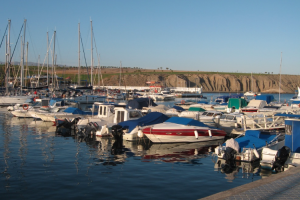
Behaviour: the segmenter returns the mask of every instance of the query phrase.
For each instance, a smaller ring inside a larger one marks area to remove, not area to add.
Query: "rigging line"
[[[22,31],[24,24],[23,22],[18,38],[17,37],[17,42],[16,43],[12,54],[8,64],[10,65],[8,66],[11,66],[11,62],[15,51],[17,45]],[[8,67],[5,74],[8,72],[9,67]]]
[[[31,33],[29,29],[29,25],[27,21],[26,26],[27,24],[27,28],[29,35],[30,40],[32,44],[32,47],[35,60],[37,60],[36,55],[36,54],[33,41],[31,35]]]
[[[59,45],[57,33],[56,34],[56,42],[58,47],[58,51],[61,62],[64,63],[61,56],[60,46]]]
[[[80,33],[80,37],[83,51],[85,61],[87,72],[89,82],[90,82],[89,73],[89,71],[87,65],[85,54],[83,43],[82,38]]]
[[[7,26],[5,30],[1,41],[0,48],[1,48],[5,35],[8,27],[8,23]]]

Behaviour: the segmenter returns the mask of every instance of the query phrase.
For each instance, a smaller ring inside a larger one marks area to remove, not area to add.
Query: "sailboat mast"
[[[6,94],[8,94],[8,85],[10,73],[9,74],[10,70],[10,62],[9,64],[10,58],[10,32],[11,20],[8,20],[8,36],[6,36],[6,71],[5,75],[6,79]]]
[[[253,80],[252,71],[251,73],[251,91],[254,92],[253,89]]]
[[[282,60],[282,51],[281,53],[280,66],[280,74],[279,87],[279,102],[280,104],[280,99],[281,85],[281,74]]]
[[[78,86],[79,86],[81,81],[80,78],[80,23],[78,23]]]
[[[54,77],[54,69],[55,55],[55,39],[56,31],[54,31],[54,41],[53,48],[52,63],[52,87],[54,90],[54,82],[55,84]]]
[[[22,50],[22,59],[21,74],[21,95],[22,93],[22,88],[24,84],[24,61],[25,45],[25,41],[26,25],[26,18],[24,21],[24,32],[23,41],[22,45],[23,43]]]
[[[119,88],[120,90],[121,80],[121,72],[122,66],[122,62],[120,60],[120,73],[119,84]]]
[[[91,21],[91,87],[93,84],[93,32],[92,23],[92,19]]]
[[[49,39],[48,30],[47,33],[47,85],[49,88]]]

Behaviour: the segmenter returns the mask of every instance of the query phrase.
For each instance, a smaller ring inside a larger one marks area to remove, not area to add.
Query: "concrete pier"
[[[261,200],[264,199],[280,200],[285,199],[295,199],[300,200],[300,167],[296,167],[277,174],[273,174],[266,178],[255,181],[235,188],[206,197],[200,200],[217,200],[246,199],[252,200],[257,199]]]

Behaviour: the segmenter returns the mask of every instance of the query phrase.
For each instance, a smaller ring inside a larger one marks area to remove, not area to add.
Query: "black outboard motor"
[[[98,124],[97,122],[89,122],[85,127],[80,129],[79,131],[78,129],[77,135],[80,137],[88,137],[94,135],[95,135],[98,130],[101,130],[101,128]]]
[[[284,171],[284,165],[286,161],[289,157],[291,152],[291,149],[289,147],[285,146],[284,146],[280,149],[279,149],[275,157],[275,160],[272,167],[272,170],[276,170],[274,171],[279,172]]]
[[[123,130],[122,126],[118,125],[114,125],[113,127],[112,125],[112,135],[114,136],[115,140],[115,141],[112,147],[111,154],[114,155],[119,155],[123,153],[124,152],[123,149]]]
[[[78,122],[80,118],[76,118],[72,120],[70,120],[66,119],[62,121],[58,120],[56,120],[56,133],[60,135],[65,136],[73,135],[75,134],[75,130],[77,126],[76,125]]]
[[[225,149],[223,159],[226,160],[225,164],[222,164],[221,167],[221,172],[224,173],[229,174],[233,172],[237,167],[236,168],[236,163],[235,159],[237,152],[236,150],[230,147],[226,147],[226,151]]]
[[[235,155],[237,154],[236,150],[230,147],[226,147],[226,150],[225,150],[223,159],[227,161],[230,161],[235,160]]]

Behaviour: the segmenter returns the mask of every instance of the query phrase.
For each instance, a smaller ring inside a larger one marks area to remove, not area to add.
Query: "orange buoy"
[[[183,100],[182,99],[181,104],[184,104],[186,102]]]
[[[28,106],[29,108],[28,104],[24,104],[23,107],[24,110],[28,110]]]

